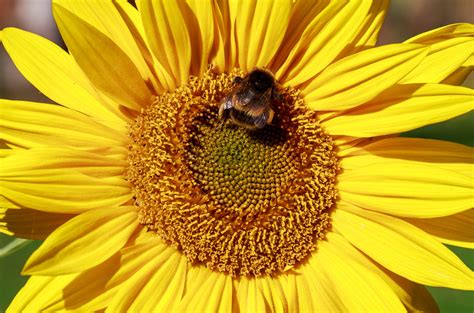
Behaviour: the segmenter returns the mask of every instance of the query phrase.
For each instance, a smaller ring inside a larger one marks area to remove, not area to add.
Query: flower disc
[[[315,249],[317,241],[323,238],[330,224],[328,211],[335,201],[337,195],[335,184],[338,167],[332,138],[325,133],[318,123],[315,113],[306,109],[296,90],[289,88],[281,91],[286,101],[274,103],[276,116],[273,122],[260,130],[253,131],[221,121],[218,117],[219,101],[232,90],[232,79],[239,74],[237,70],[230,74],[218,74],[210,70],[201,79],[191,78],[188,84],[157,98],[152,106],[142,112],[132,127],[129,161],[128,178],[134,187],[136,204],[140,209],[140,222],[184,253],[192,263],[205,263],[209,268],[235,276],[248,275],[256,276],[274,274],[296,265]]]

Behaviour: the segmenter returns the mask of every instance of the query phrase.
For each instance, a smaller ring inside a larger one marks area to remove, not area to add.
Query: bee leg
[[[225,123],[229,117],[229,110],[224,110],[220,116],[221,121],[217,127],[218,129],[222,128]]]
[[[276,87],[273,87],[272,90],[272,98],[279,102],[279,103],[283,103],[285,100],[285,99],[282,93],[280,93]]]
[[[229,95],[222,101],[219,108],[219,113],[218,111],[219,118],[222,118],[224,114],[232,108],[232,97]],[[227,112],[227,118],[229,113]]]
[[[230,116],[230,110],[228,109],[223,109],[221,114],[220,112],[220,119],[222,120],[221,125],[225,123]]]
[[[219,126],[220,127],[225,123],[230,116],[230,110],[232,107],[232,98],[229,96],[227,96],[221,104],[219,108],[218,117],[222,120]]]

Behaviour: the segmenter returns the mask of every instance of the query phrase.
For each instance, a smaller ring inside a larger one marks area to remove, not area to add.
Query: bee
[[[265,69],[259,68],[255,68],[242,78],[238,76],[234,78],[233,82],[235,86],[231,92],[222,100],[219,109],[219,117],[223,123],[230,118],[232,123],[246,128],[251,130],[260,129],[271,123],[275,113],[273,109],[273,105],[274,101],[282,101],[283,97],[278,90],[277,83],[272,73]]]

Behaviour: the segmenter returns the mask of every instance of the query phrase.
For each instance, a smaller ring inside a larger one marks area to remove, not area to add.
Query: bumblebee
[[[219,108],[219,117],[224,122],[230,119],[232,123],[246,128],[251,130],[260,129],[271,123],[275,114],[272,108],[274,101],[282,101],[282,96],[278,91],[277,83],[272,73],[266,69],[256,68],[243,77],[236,76],[232,82],[236,85],[229,94],[223,98]]]

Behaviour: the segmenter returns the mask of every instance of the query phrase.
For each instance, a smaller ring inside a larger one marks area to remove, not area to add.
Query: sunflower
[[[472,248],[473,149],[459,144],[434,140],[397,137],[399,133],[453,118],[472,110],[474,91],[458,86],[473,68],[474,25],[454,24],[429,31],[401,43],[374,47],[388,6],[387,1],[258,1],[137,1],[137,9],[124,1],[81,1],[53,0],[53,14],[69,52],[37,35],[14,28],[2,29],[1,41],[18,69],[37,89],[59,105],[0,99],[2,118],[1,138],[8,148],[2,151],[0,232],[19,237],[45,240],[25,264],[23,274],[31,276],[9,307],[10,312],[49,310],[172,312],[343,311],[381,312],[434,311],[438,308],[423,285],[474,290],[472,271],[443,244]],[[271,102],[276,117],[261,129],[250,130],[219,118],[222,99],[236,90],[236,77],[244,78],[256,67],[273,72],[280,99]]]

